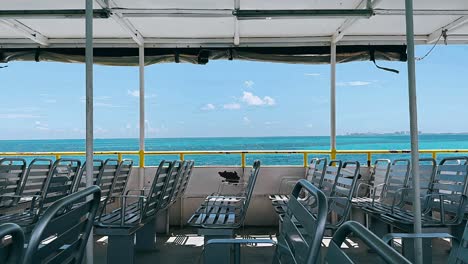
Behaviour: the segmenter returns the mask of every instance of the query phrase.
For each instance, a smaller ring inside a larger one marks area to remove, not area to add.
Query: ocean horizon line
[[[190,137],[145,137],[145,140],[151,140],[155,139],[159,140],[164,139],[231,139],[254,138],[327,138],[331,136],[327,135],[318,135],[288,136],[283,136],[220,136],[212,136]],[[371,137],[388,136],[405,137],[409,137],[409,134],[400,134],[397,132],[391,132],[387,133],[359,133],[341,134],[336,137]],[[36,141],[59,140],[86,140],[83,138],[35,138],[31,139],[0,139],[0,142],[5,141]],[[114,137],[104,138],[100,137],[98,138],[94,138],[94,140],[139,140],[139,137]],[[444,133],[421,133],[418,135],[439,135],[443,136],[450,135],[468,135],[468,132],[452,133],[446,132]]]

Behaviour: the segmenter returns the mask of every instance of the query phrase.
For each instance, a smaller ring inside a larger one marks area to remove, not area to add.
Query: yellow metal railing
[[[373,155],[378,154],[405,154],[412,153],[408,150],[327,150],[235,150],[231,151],[97,151],[93,153],[96,155],[117,155],[118,160],[122,160],[124,155],[135,155],[139,156],[139,167],[145,167],[145,157],[149,155],[178,155],[182,161],[186,155],[241,155],[241,167],[246,167],[246,155],[251,154],[273,155],[276,154],[299,154],[303,155],[303,165],[304,167],[308,166],[308,158],[310,154],[329,155],[333,158],[336,158],[336,155],[351,154],[360,155],[367,155],[367,163],[371,164]],[[11,156],[53,156],[58,159],[64,156],[84,156],[86,152],[0,152],[0,157]],[[431,154],[434,159],[440,154],[468,153],[468,149],[421,149],[420,154]]]

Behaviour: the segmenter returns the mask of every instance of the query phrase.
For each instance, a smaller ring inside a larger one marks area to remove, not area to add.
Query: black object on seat
[[[8,223],[0,225],[0,263],[9,264],[18,264],[22,263],[23,252],[24,242],[25,239],[21,227],[15,224],[11,223]],[[12,237],[8,240],[7,237]]]
[[[43,263],[69,263],[80,264],[85,254],[85,249],[93,224],[94,219],[99,206],[101,193],[100,188],[96,186],[93,186],[72,194],[57,201],[48,208],[38,221],[32,233],[24,258],[24,264]]]

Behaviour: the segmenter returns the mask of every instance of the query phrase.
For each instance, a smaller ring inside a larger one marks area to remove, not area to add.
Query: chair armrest
[[[387,244],[389,244],[393,239],[400,238],[408,238],[412,239],[421,238],[448,238],[452,239],[457,240],[457,238],[447,233],[421,233],[417,234],[411,233],[390,233],[383,236],[382,240]]]
[[[460,197],[460,205],[458,209],[457,216],[458,217],[454,218],[458,222],[451,222],[451,224],[456,223],[460,223],[463,219],[464,211],[464,207],[461,205],[467,200],[467,196],[463,194],[455,194],[435,193],[431,193],[433,194],[428,194],[423,197],[439,197],[439,207],[440,211],[441,221],[442,224],[446,224],[445,219],[445,209],[443,199],[443,197],[453,196],[458,197]]]
[[[361,186],[367,186],[367,187],[370,191],[371,193],[372,191],[373,185],[363,182],[360,182],[357,187],[355,194],[355,197],[358,198],[359,192],[359,191],[361,188]]]
[[[276,245],[277,243],[276,241],[269,239],[209,239],[205,245],[205,249],[211,245],[228,244],[271,244]]]

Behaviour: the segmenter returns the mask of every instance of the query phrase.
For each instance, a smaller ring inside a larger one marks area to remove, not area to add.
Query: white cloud
[[[246,116],[243,117],[244,124],[250,124],[251,120],[250,122],[250,119]]]
[[[9,113],[5,114],[0,114],[0,119],[27,119],[36,118],[40,118],[41,116],[33,114],[20,114],[12,113]]]
[[[266,121],[265,123],[264,121],[264,125],[268,126],[278,124],[279,122]]]
[[[320,76],[320,73],[306,73],[303,75],[308,76]]]
[[[50,130],[49,129],[48,124],[41,123],[40,121],[35,121],[35,128],[39,130],[46,131]]]
[[[269,96],[265,96],[263,99],[258,96],[253,94],[254,93],[244,91],[242,96],[241,101],[245,102],[248,105],[254,106],[258,106],[267,105],[272,106],[276,104],[275,99]]]
[[[244,82],[244,85],[248,88],[249,88],[253,87],[255,83],[251,80],[248,80]]]
[[[217,109],[216,108],[213,104],[209,103],[207,104],[202,107],[201,106],[201,110],[208,111],[213,110]]]
[[[241,105],[237,103],[230,103],[228,104],[224,104],[223,107],[225,109],[232,110],[236,110],[241,108]]]
[[[128,89],[127,94],[134,97],[139,97],[139,93],[140,94],[138,90],[129,90]]]
[[[337,85],[340,86],[366,86],[371,84],[373,82],[365,81],[351,81],[347,82],[338,82]]]
[[[127,90],[127,94],[133,97],[139,98],[140,94],[139,90]],[[148,94],[150,95],[145,95],[145,99],[152,98],[156,97],[156,94]]]

